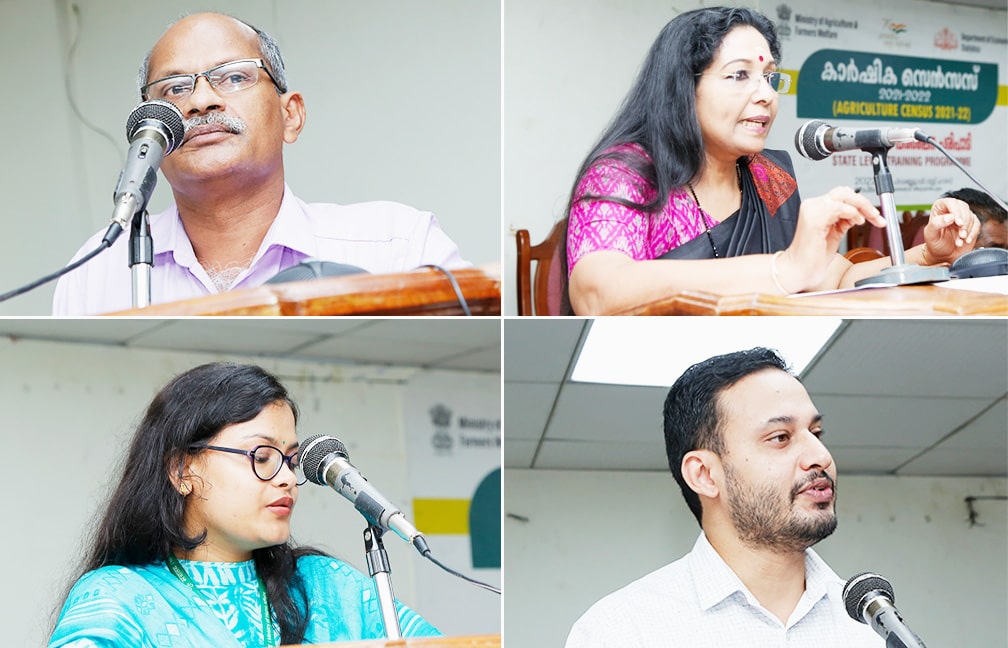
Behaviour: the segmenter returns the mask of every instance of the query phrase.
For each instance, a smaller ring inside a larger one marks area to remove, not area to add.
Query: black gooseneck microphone
[[[145,209],[157,182],[157,172],[164,157],[183,144],[185,132],[184,119],[180,110],[170,102],[158,99],[151,99],[136,106],[127,118],[126,131],[130,147],[124,167],[120,175],[114,194],[114,210],[105,240],[114,240],[130,221],[135,214]]]
[[[801,126],[795,134],[795,145],[798,152],[808,159],[821,160],[836,152],[851,150],[890,148],[897,143],[915,141],[920,129],[904,128],[851,129],[831,127],[825,121],[811,120]]]
[[[371,525],[387,531],[391,530],[414,546],[420,554],[450,574],[497,594],[501,593],[500,589],[470,577],[448,567],[433,556],[423,535],[406,519],[401,510],[380,494],[350,462],[344,444],[336,438],[325,435],[314,435],[301,443],[300,456],[302,469],[306,478],[313,483],[332,487],[352,503]]]
[[[882,576],[870,572],[866,572],[850,577],[843,590],[843,597],[847,613],[853,619],[870,626],[885,640],[887,648],[926,648],[922,640],[907,627],[894,605],[894,594],[891,584]]]
[[[307,439],[301,446],[300,452],[302,468],[307,479],[316,484],[330,486],[350,501],[369,523],[385,530],[390,530],[412,544],[422,555],[430,552],[423,534],[405,518],[401,510],[379,492],[349,461],[348,454],[343,443],[334,437],[323,435],[316,435]]]
[[[25,293],[60,277],[84,264],[111,246],[134,216],[145,209],[157,182],[157,172],[164,157],[183,144],[185,132],[184,119],[181,111],[170,102],[154,99],[142,103],[135,107],[127,119],[126,132],[130,147],[114,193],[114,208],[112,220],[99,246],[57,271],[46,275],[30,283],[0,295],[1,302]]]

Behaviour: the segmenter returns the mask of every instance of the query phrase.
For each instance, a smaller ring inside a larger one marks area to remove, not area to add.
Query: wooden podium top
[[[886,287],[789,297],[763,294],[721,295],[699,291],[687,291],[614,313],[618,315],[756,315],[785,316],[789,315],[892,316],[961,316],[965,315],[1008,316],[1008,295],[949,288],[938,285],[914,285],[910,286]]]
[[[314,648],[499,648],[501,644],[500,635],[482,635],[447,637],[416,638],[393,640],[378,640],[313,644]],[[281,646],[281,648],[297,648],[294,646]]]
[[[362,315],[387,316],[464,315],[448,276],[434,268],[422,268],[410,272],[390,274],[360,274],[262,286],[108,314],[114,316],[176,317],[208,315],[225,316],[311,316]],[[499,315],[501,311],[500,296],[500,267],[496,264],[488,267],[451,270],[473,315]]]

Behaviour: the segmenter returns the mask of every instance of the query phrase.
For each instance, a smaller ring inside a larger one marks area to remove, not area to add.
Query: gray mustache
[[[215,112],[183,120],[186,131],[194,127],[206,125],[222,125],[233,133],[241,133],[247,129],[247,124],[239,118],[228,114]]]

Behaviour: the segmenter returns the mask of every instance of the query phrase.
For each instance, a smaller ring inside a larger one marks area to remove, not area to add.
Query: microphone
[[[891,584],[883,577],[877,574],[866,572],[850,577],[843,590],[843,597],[847,613],[852,619],[869,625],[885,640],[887,648],[926,648],[924,643],[906,626],[894,605],[894,594]]]
[[[918,133],[924,135],[919,129],[903,128],[852,129],[834,128],[820,120],[811,120],[800,127],[795,136],[795,147],[801,155],[812,160],[822,160],[835,152],[866,149],[889,148],[900,142],[909,142],[917,139]]]
[[[344,444],[332,436],[316,435],[309,438],[301,445],[300,454],[302,469],[307,479],[316,484],[329,485],[351,502],[370,524],[385,530],[391,530],[408,542],[412,543],[423,556],[430,552],[423,535],[405,518],[400,509],[378,492],[349,460]]]
[[[126,127],[127,139],[130,145],[126,161],[114,192],[114,210],[105,239],[109,244],[118,236],[135,214],[145,209],[157,182],[157,172],[164,157],[183,144],[185,132],[184,119],[180,110],[168,101],[154,99],[139,103],[128,116]]]

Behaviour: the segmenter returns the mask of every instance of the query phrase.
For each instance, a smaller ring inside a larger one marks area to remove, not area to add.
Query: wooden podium
[[[175,317],[211,315],[216,316],[448,316],[464,314],[448,276],[433,268],[423,268],[409,272],[390,274],[359,274],[297,282],[265,285],[197,298],[106,314],[113,316]],[[488,267],[451,270],[472,315],[495,316],[501,313],[500,266],[496,264]]]
[[[479,635],[467,636],[419,638],[392,640],[377,640],[313,644],[314,648],[499,648],[501,644],[500,635]],[[292,645],[287,645],[280,648],[299,648]]]
[[[996,316],[1008,316],[1008,296],[996,293],[977,292],[932,285],[888,287],[815,295],[789,297],[762,294],[721,295],[699,291],[687,291],[612,314],[619,315],[694,315],[705,316],[728,315],[748,316],[755,315],[783,316],[796,315],[869,316],[963,316],[967,315]]]

